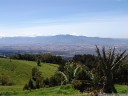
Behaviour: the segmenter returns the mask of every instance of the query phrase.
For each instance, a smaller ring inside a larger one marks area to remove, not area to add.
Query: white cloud
[[[112,37],[116,38],[120,37],[121,38],[125,37],[124,34],[127,34],[128,30],[128,26],[127,28],[128,22],[128,17],[122,17],[114,19],[112,18],[108,19],[94,20],[89,22],[83,21],[84,22],[67,23],[55,24],[43,25],[24,28],[20,28],[10,27],[0,28],[0,36],[8,37],[9,36],[44,36],[51,35],[64,34],[81,35],[89,36],[96,37],[94,36],[101,37]]]

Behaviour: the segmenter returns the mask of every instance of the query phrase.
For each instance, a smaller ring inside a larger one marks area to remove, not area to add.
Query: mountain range
[[[12,54],[23,53],[51,53],[57,55],[68,56],[72,56],[76,54],[94,54],[95,52],[95,45],[99,46],[101,48],[103,46],[108,47],[106,48],[111,48],[115,47],[116,49],[127,50],[128,48],[128,39],[118,39],[108,38],[90,37],[83,36],[65,35],[57,35],[53,36],[46,36],[28,37],[8,37],[0,38],[0,54]]]

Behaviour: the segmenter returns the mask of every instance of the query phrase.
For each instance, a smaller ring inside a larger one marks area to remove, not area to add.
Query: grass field
[[[75,90],[70,86],[72,85],[65,85],[61,86],[47,88],[43,88],[35,90],[26,91],[22,91],[21,86],[2,86],[0,87],[1,93],[0,91],[0,96],[86,96],[86,95],[88,96],[88,93],[80,93],[79,91]],[[118,94],[126,94],[124,93],[128,94],[128,86],[126,85],[115,85],[116,88],[118,92]],[[5,89],[9,91],[3,91],[1,90],[6,90]]]
[[[0,96],[74,96],[74,94],[80,93],[76,90],[75,90],[70,86],[66,85],[66,87],[64,86],[60,86],[48,88],[44,88],[36,90],[27,91],[23,91],[23,87],[28,81],[31,76],[31,71],[33,67],[37,67],[37,66],[36,62],[21,60],[11,60],[11,63],[9,59],[0,58],[0,74],[4,74],[9,76],[15,83],[17,85],[11,86],[0,86]],[[51,76],[57,71],[58,65],[54,64],[44,63],[40,64],[43,66],[37,68],[39,68],[39,69],[42,73],[43,77],[49,77]]]
[[[128,85],[115,85],[116,89],[117,89],[118,93],[124,94],[127,93],[128,95]]]
[[[9,59],[0,58],[0,74],[4,74],[9,76],[14,82],[16,85],[25,85],[25,84],[29,79],[31,76],[31,71],[33,67],[37,67],[37,66],[36,62],[29,61],[19,60],[11,60],[11,63]],[[42,73],[43,77],[49,77],[51,76],[57,71],[58,65],[54,64],[44,63],[40,64],[43,66],[37,68],[39,68],[39,69]]]
[[[0,96],[75,96],[76,94],[80,94],[79,91],[75,90],[70,86],[72,85],[66,85],[64,86],[59,86],[55,87],[45,88],[35,90],[27,91],[17,91],[3,92],[0,93]]]

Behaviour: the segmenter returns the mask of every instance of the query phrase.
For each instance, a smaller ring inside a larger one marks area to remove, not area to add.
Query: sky
[[[25,36],[49,36],[63,34],[67,34],[81,36],[95,37],[112,38],[128,38],[128,0],[0,0],[0,37],[4,37]]]

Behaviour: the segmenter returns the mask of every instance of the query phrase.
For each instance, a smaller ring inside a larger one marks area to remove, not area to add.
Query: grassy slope
[[[115,85],[116,89],[117,89],[118,93],[123,94],[127,93],[128,95],[128,85]]]
[[[10,88],[10,92],[4,92],[0,93],[0,96],[89,96],[88,93],[80,93],[79,91],[75,90],[70,86],[72,85],[65,85],[61,86],[47,88],[43,88],[35,90],[27,91],[15,91],[13,90],[12,92]],[[128,92],[128,86],[124,85],[115,85],[116,88],[118,92],[118,94],[127,94]],[[7,86],[4,87],[7,88]]]
[[[36,63],[36,62],[29,61],[19,60],[12,60],[11,63],[9,59],[0,58],[0,74],[5,74],[9,76],[15,83],[17,85],[23,85],[28,81],[31,76],[31,72],[32,68],[37,66]],[[39,68],[39,69],[42,73],[43,77],[49,77],[55,73],[58,67],[58,65],[54,64],[42,63],[42,66],[37,68]]]
[[[76,90],[75,90],[69,85],[64,85],[66,86],[61,86],[46,88],[39,89],[37,90],[26,91],[22,91],[16,92],[18,91],[5,92],[1,93],[1,96],[75,96],[77,94],[81,94]]]
[[[69,96],[75,96],[73,95],[79,93],[79,92],[75,90],[70,86],[66,85],[66,87],[62,87],[58,86],[56,87],[44,88],[36,90],[27,91],[23,91],[23,87],[28,81],[31,76],[31,69],[36,66],[37,67],[36,62],[27,61],[21,60],[12,60],[11,63],[9,59],[0,58],[0,74],[5,74],[9,76],[9,77],[13,79],[16,84],[15,86],[0,86],[0,96],[16,96],[14,95],[19,96],[66,96],[64,95]],[[37,68],[40,68],[39,69],[42,73],[43,77],[49,77],[53,75],[56,71],[58,67],[58,65],[54,64],[42,63],[42,66]]]

